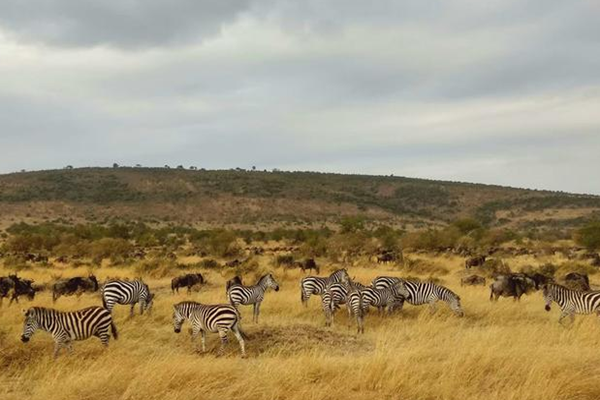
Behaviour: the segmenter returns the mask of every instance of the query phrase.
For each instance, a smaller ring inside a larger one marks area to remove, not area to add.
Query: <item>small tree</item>
[[[178,164],[177,169],[184,169],[183,165],[179,165]]]
[[[67,165],[65,168],[65,169],[70,170],[74,169],[73,168],[73,166],[71,165]]]
[[[579,245],[583,246],[590,251],[594,251],[600,249],[600,221],[592,221],[585,226],[579,229],[575,234],[575,240]]]
[[[112,167],[115,168],[119,168],[119,164],[117,163],[113,163]]]

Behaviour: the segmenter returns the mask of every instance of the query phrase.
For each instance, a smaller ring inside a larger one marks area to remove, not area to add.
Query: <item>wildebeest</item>
[[[480,285],[485,286],[486,282],[486,280],[484,277],[476,275],[471,275],[469,276],[461,279],[461,286],[468,285]]]
[[[195,273],[191,274],[188,274],[176,277],[172,279],[171,283],[171,287],[173,294],[176,290],[179,294],[179,287],[187,287],[189,293],[191,292],[191,288],[198,284],[202,284],[205,282],[203,276],[199,273]]]
[[[96,277],[91,273],[87,278],[83,277],[76,277],[60,280],[55,283],[52,288],[53,294],[53,303],[61,296],[67,296],[75,294],[81,295],[84,292],[95,292],[99,290],[99,285]]]
[[[33,286],[33,280],[19,278],[17,275],[12,274],[7,277],[0,277],[0,306],[4,297],[8,297],[9,293],[12,291],[11,298],[9,304],[10,306],[14,301],[19,302],[19,297],[23,295],[27,296],[28,300],[33,300],[36,292]]]
[[[387,263],[394,262],[396,259],[396,257],[394,253],[389,251],[388,252],[384,252],[378,255],[377,256],[377,263]]]
[[[588,291],[590,290],[589,279],[587,275],[588,274],[584,274],[573,272],[566,274],[565,279],[565,284],[568,288],[573,290]]]
[[[465,260],[465,269],[469,269],[473,267],[478,267],[483,266],[486,260],[486,256],[485,255],[481,255],[481,256],[472,257]]]
[[[512,297],[516,300],[520,300],[521,296],[537,288],[536,282],[529,276],[525,274],[503,274],[496,277],[494,282],[490,286],[490,300],[494,300],[497,301],[499,297]]]
[[[318,266],[313,258],[309,258],[302,261],[295,262],[294,265],[301,269],[304,272],[312,270],[314,270],[316,274],[320,273],[320,270]]]
[[[233,259],[235,260],[227,261],[225,264],[226,267],[230,267],[232,268],[240,266],[243,263],[239,260],[237,259]]]

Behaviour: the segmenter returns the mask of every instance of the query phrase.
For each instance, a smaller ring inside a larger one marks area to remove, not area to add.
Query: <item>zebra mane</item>
[[[268,274],[266,274],[261,277],[257,282],[257,285],[264,281],[267,277],[271,275],[270,273]]]

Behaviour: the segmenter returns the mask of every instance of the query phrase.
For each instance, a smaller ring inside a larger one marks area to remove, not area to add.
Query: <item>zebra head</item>
[[[148,293],[146,299],[144,303],[144,309],[150,313],[152,308],[154,299],[155,299],[155,295],[149,292],[148,288],[147,286],[146,288],[148,291]]]
[[[265,281],[266,287],[269,287],[274,289],[275,291],[279,291],[279,285],[272,275],[273,274],[268,274],[267,276],[266,274]]]
[[[185,321],[186,317],[182,312],[181,307],[177,305],[176,304],[173,308],[173,318],[174,332],[176,333],[180,333],[183,322]]]
[[[406,299],[410,299],[410,293],[406,287],[403,281],[400,281],[394,285],[395,290]]]
[[[546,312],[551,310],[551,305],[554,300],[554,290],[552,290],[552,288],[550,284],[547,284],[543,285],[543,295],[545,302],[545,308]]]
[[[455,294],[453,294],[450,298],[448,302],[450,308],[457,316],[462,317],[464,316],[464,312],[462,309],[460,300],[461,300],[459,296]]]
[[[21,339],[22,342],[27,343],[35,332],[39,327],[39,321],[38,323],[37,315],[34,308],[30,308],[24,312],[25,318],[23,332]]]

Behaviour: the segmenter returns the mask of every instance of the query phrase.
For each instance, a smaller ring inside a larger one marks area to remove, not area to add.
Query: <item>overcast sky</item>
[[[402,175],[600,194],[600,2],[596,0],[459,0],[455,1],[275,0],[1,0],[0,5],[0,172],[79,166],[107,166],[113,164],[155,166],[184,164],[208,168],[252,167]]]

